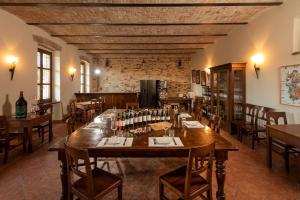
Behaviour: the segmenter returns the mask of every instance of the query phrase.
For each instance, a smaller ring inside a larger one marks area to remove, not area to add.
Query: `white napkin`
[[[183,122],[186,127],[189,128],[204,128],[205,126],[200,123],[201,122],[195,121],[185,121]]]
[[[86,129],[99,128],[103,128],[106,126],[102,123],[98,123],[92,122],[85,127],[83,128]]]
[[[173,141],[173,138],[169,137],[149,137],[148,139],[148,143],[149,147],[182,147],[184,146],[180,138],[175,136]],[[174,141],[175,140],[175,143]]]
[[[131,137],[105,137],[103,138],[102,138],[100,142],[97,145],[97,147],[131,147],[133,142],[133,138]]]

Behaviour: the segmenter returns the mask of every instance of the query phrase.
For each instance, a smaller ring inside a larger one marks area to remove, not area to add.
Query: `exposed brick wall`
[[[106,59],[94,59],[94,67],[97,67],[101,69],[101,73],[99,81],[99,87],[97,90],[97,80],[94,76],[92,83],[92,92],[136,92],[140,90],[140,80],[168,80],[168,96],[176,96],[180,93],[186,93],[191,91],[191,61],[189,57],[178,58],[172,57],[166,57],[162,58],[158,57],[152,58],[146,57],[144,58],[118,58],[108,59],[109,66],[105,68]],[[180,59],[181,61],[181,66],[177,66]]]

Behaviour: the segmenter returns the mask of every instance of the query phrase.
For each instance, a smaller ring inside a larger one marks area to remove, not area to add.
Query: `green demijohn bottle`
[[[24,98],[23,95],[23,91],[20,92],[20,96],[19,98],[16,102],[16,118],[26,118],[27,116],[27,102]]]

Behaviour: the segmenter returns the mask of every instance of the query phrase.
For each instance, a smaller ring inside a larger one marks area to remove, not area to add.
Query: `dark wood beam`
[[[214,36],[219,37],[226,36],[229,34],[185,34],[163,35],[115,35],[101,34],[103,35],[97,34],[92,34],[84,35],[86,34],[78,35],[79,34],[75,35],[57,34],[51,34],[51,36],[56,37],[96,37],[94,38],[103,37],[169,37],[186,36],[186,37],[193,36],[203,36],[201,37],[210,36]]]
[[[102,44],[119,45],[144,45],[151,44],[155,45],[168,44],[166,45],[171,44],[176,44],[180,45],[189,44],[214,44],[214,42],[202,42],[192,43],[194,42],[188,43],[175,43],[177,42],[172,43],[168,42],[169,43],[155,43],[151,42],[147,43],[133,43],[135,42],[129,43],[114,43],[108,42],[110,43],[100,42],[94,42],[96,43],[90,42],[92,43],[68,43],[66,44],[75,45],[80,45],[82,44],[87,45],[92,44],[90,45],[97,44]]]
[[[0,3],[0,7],[14,6],[15,7],[19,6],[22,7],[76,7],[222,7],[243,6],[278,6],[282,4],[282,2],[259,2],[231,3],[160,3],[152,3],[154,4],[148,3],[46,3],[42,2],[28,3],[17,3],[11,2],[9,3]]]
[[[145,52],[147,53],[88,53],[86,54],[97,55],[103,55],[101,54],[105,55],[110,54],[116,55],[129,54],[173,54],[177,55],[188,54],[193,54],[196,52],[189,52],[175,53],[169,52],[171,53],[164,52],[166,53],[149,53]]]
[[[35,23],[29,22],[28,25],[36,25],[41,26],[39,25],[48,26],[56,26],[75,25],[80,25],[99,26],[183,26],[187,25],[191,26],[208,25],[246,25],[249,23],[247,22],[235,22],[215,23],[171,23],[173,22],[167,23],[97,23],[91,22],[87,23],[83,22],[75,22],[77,23],[71,22],[54,23],[50,22],[43,22]]]
[[[135,48],[130,49],[126,48],[126,49],[119,48],[115,49],[110,49],[104,48],[106,49],[96,48],[90,48],[92,49],[84,48],[80,48],[79,50],[89,51],[94,50],[188,50],[201,49],[205,49],[203,48],[174,48],[166,49],[160,48],[162,49],[158,48],[154,48],[144,49],[146,48],[142,49],[133,49]]]

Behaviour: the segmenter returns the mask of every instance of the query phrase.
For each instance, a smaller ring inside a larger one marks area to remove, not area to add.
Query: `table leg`
[[[63,200],[67,200],[68,198],[68,184],[67,167],[67,163],[64,151],[59,151],[58,154],[58,159],[60,162],[60,175],[62,191],[60,199]]]
[[[52,118],[49,122],[49,142],[51,142],[53,137],[52,126]]]
[[[28,147],[27,149],[29,154],[30,153],[32,152],[32,128],[33,127],[29,126],[27,128],[27,133]]]
[[[267,166],[270,168],[272,168],[272,137],[270,137],[268,133],[268,128],[267,130]]]
[[[225,155],[216,156],[216,176],[218,188],[216,194],[216,198],[219,200],[225,200],[225,194],[224,190],[225,178],[226,173],[225,172],[225,157],[227,157],[227,155],[223,154]]]

